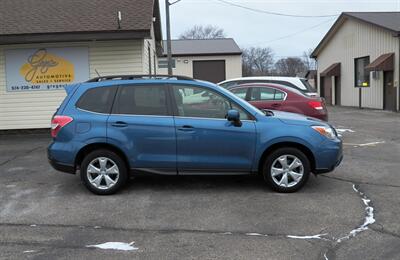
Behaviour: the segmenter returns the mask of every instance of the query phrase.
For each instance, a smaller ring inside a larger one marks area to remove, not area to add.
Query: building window
[[[159,59],[158,62],[158,68],[168,68],[168,60],[166,59]],[[172,68],[175,68],[176,66],[176,60],[174,59],[172,59]]]
[[[355,87],[369,87],[370,85],[370,79],[369,70],[368,72],[365,68],[370,62],[369,56],[365,57],[357,58],[355,60]]]

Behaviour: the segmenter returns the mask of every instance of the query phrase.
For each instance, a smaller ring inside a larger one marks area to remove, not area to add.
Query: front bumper
[[[332,171],[341,164],[341,163],[343,159],[342,141],[338,139],[339,140],[333,141],[326,141],[329,142],[321,146],[321,148],[318,153],[318,154],[315,159],[316,159],[316,166],[314,170],[313,169],[313,173],[318,174],[327,173]]]

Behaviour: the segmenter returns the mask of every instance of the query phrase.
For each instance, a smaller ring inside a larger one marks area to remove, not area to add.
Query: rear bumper
[[[52,157],[50,152],[48,148],[47,153],[49,163],[55,170],[72,174],[75,174],[75,167],[72,165],[70,165],[59,162]]]
[[[75,168],[73,166],[62,164],[53,160],[48,159],[50,164],[55,170],[71,174],[75,174]]]

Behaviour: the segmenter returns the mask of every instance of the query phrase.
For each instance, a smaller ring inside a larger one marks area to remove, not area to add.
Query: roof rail
[[[172,75],[173,76],[163,75],[154,75],[145,74],[141,75],[116,75],[102,76],[90,79],[86,82],[97,82],[111,80],[133,80],[158,79],[162,80],[163,79],[187,80],[189,80],[193,81],[195,79],[186,76]]]

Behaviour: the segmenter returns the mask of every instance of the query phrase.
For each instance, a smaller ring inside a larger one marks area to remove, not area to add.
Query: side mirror
[[[231,109],[233,110],[228,110],[226,117],[228,121],[232,122],[234,126],[240,127],[242,124],[242,122],[240,120],[240,113],[236,110]]]

